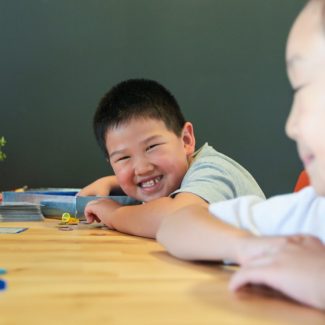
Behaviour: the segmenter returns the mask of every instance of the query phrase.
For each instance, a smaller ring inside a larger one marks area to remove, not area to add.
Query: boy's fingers
[[[91,223],[95,221],[100,222],[102,222],[101,221],[96,214],[97,213],[94,213],[92,209],[92,204],[90,204],[96,201],[90,201],[86,206],[84,212],[84,214],[87,220],[87,222]]]
[[[96,221],[97,222],[101,222],[101,220],[95,215],[91,213],[87,214],[87,215],[85,214],[87,222],[90,223],[92,223]]]
[[[85,214],[86,219],[88,223],[92,223],[94,220],[93,216],[89,213],[85,213],[87,212],[83,213]]]

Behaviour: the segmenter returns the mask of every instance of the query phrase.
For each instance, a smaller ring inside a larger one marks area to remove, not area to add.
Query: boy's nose
[[[135,166],[134,165],[135,174],[138,175],[144,175],[152,171],[153,171],[154,167],[152,163],[147,159],[145,157],[141,157],[141,158],[136,159]]]
[[[293,106],[289,115],[286,122],[285,129],[286,133],[288,136],[290,138],[296,141],[299,130],[298,119],[297,108],[294,106],[297,106],[293,104]]]

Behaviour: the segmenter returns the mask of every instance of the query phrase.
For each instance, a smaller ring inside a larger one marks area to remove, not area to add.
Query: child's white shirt
[[[239,228],[247,230],[257,235],[281,235],[306,234],[315,236],[325,242],[325,197],[317,195],[312,187],[309,186],[299,192],[290,194],[276,196],[266,200],[256,196],[245,196],[230,200],[210,204],[209,209],[210,213],[228,223]]]

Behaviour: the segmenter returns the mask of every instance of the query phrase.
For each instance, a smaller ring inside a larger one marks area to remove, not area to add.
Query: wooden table
[[[58,220],[46,220],[45,222],[29,223],[1,223],[0,227],[17,226],[27,226],[28,230],[19,234],[0,234],[0,267],[7,268],[8,274],[0,276],[7,281],[8,288],[0,293],[0,324],[10,325],[15,324],[101,324],[237,324],[306,324],[310,325],[325,324],[325,313],[302,306],[268,291],[258,291],[246,290],[238,294],[231,294],[226,287],[233,270],[214,263],[194,263],[181,261],[170,256],[159,244],[152,240],[130,236],[107,230],[97,225],[81,225],[72,231],[61,231],[57,228]]]

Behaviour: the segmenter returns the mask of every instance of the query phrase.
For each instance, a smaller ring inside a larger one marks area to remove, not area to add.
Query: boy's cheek
[[[133,179],[129,172],[125,169],[121,169],[121,170],[114,171],[116,177],[119,185],[125,194],[130,195],[130,188],[134,186]]]
[[[113,167],[113,171],[118,180],[119,184],[120,183],[127,178],[128,172],[129,171],[125,168],[124,168],[121,166],[116,167],[112,166]]]
[[[117,177],[118,182],[121,187],[125,187],[125,185],[129,183],[128,178],[124,173],[117,173],[115,174]]]

